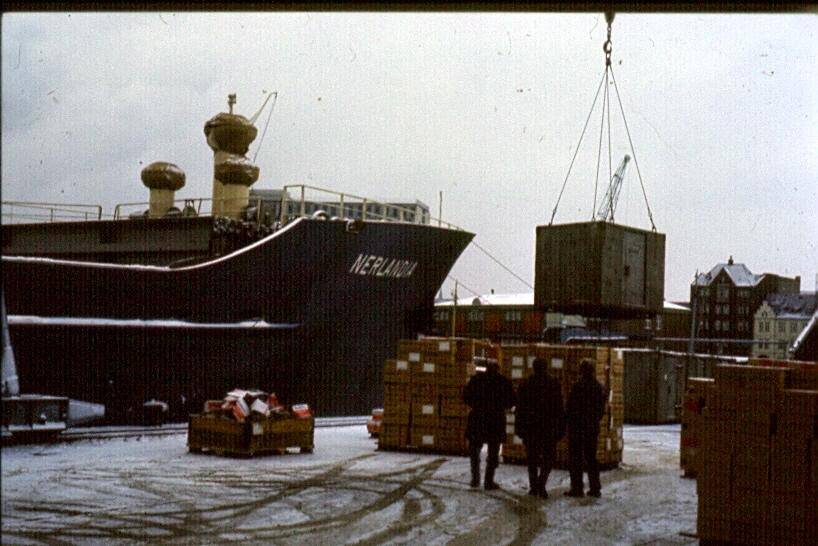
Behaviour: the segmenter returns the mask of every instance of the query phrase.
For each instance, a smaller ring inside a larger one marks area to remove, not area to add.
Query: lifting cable
[[[480,297],[480,294],[479,294],[467,286],[460,280],[450,275],[447,275],[447,278],[453,281],[457,282],[458,286],[464,288],[475,296]]]
[[[614,75],[612,67],[609,68],[614,87],[622,115],[624,124],[628,138],[629,143],[633,157],[641,187],[652,229],[655,233],[656,228],[646,193],[634,148],[624,112],[621,99]]]
[[[572,158],[565,178],[548,224],[553,225],[554,218],[569,177],[579,149],[581,145],[589,122],[594,110],[603,82],[606,90],[603,96],[595,180],[594,184],[593,205],[591,212],[591,221],[595,218],[598,190],[598,182],[601,160],[603,137],[607,114],[608,136],[607,140],[609,185],[612,179],[612,160],[610,111],[611,105],[609,83],[613,83],[632,155],[635,163],[652,230],[656,232],[656,228],[651,211],[626,118],[620,95],[611,64],[612,42],[611,43],[612,24],[614,17],[614,12],[606,12],[607,30],[607,38],[603,45],[603,50],[605,54],[605,71],[602,77],[593,102]],[[609,206],[611,212],[611,221],[613,221],[613,196],[611,192]]]
[[[514,277],[530,289],[535,289],[532,285],[491,254],[485,249],[472,240],[471,243],[497,264]],[[450,275],[446,276],[451,280],[456,281],[457,283],[475,296],[480,297],[480,294],[465,285],[458,279]]]
[[[560,192],[549,222],[549,226],[553,223],[554,217],[568,180],[579,149],[592,114],[600,91],[604,82],[604,75],[603,75],[594,98],[593,102],[578,142],[577,147],[576,147]]]
[[[486,250],[479,245],[472,239],[471,244],[473,245],[485,254],[496,263],[522,283],[532,290],[535,288],[499,260],[492,255]]]
[[[273,112],[277,101],[277,91],[272,91],[273,100],[273,104],[272,104],[260,139],[255,153],[252,162],[255,163],[262,144],[268,128],[271,118]],[[254,123],[256,119],[261,112],[260,110],[252,119],[250,123]],[[262,110],[266,104],[267,100],[269,100],[269,95],[267,99],[262,106]]]

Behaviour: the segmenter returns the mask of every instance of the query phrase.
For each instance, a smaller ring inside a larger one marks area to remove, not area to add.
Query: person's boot
[[[499,489],[499,485],[494,482],[494,478],[495,470],[493,467],[487,466],[486,471],[484,482],[484,490],[494,490]]]
[[[547,483],[550,472],[550,468],[544,468],[539,477],[537,493],[541,498],[546,499],[548,498],[548,494],[546,488]]]
[[[470,486],[473,488],[478,488],[480,485],[480,464],[479,460],[477,461],[471,461],[471,479]]]
[[[529,484],[530,486],[528,494],[534,496],[538,495],[538,473],[536,467],[529,467],[528,471],[529,477]]]

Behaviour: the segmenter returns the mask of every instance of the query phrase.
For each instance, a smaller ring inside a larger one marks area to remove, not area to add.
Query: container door
[[[645,306],[645,294],[644,290],[645,282],[645,235],[637,232],[625,231],[623,241],[624,262],[623,283],[624,305]]]

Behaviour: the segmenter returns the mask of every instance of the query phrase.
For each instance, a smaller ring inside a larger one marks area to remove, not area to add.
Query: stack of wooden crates
[[[476,372],[474,358],[499,359],[498,347],[486,341],[462,338],[425,338],[420,340],[403,340],[399,341],[397,358],[386,361],[384,372],[384,412],[382,429],[379,436],[379,448],[386,450],[413,450],[460,455],[467,455],[468,449],[465,434],[468,410],[462,400],[462,389]]]
[[[589,359],[595,364],[596,378],[607,390],[609,397],[601,423],[597,451],[597,458],[602,468],[613,468],[622,461],[623,440],[622,431],[624,416],[624,402],[622,397],[623,373],[623,351],[602,347],[591,347],[538,344],[504,345],[501,349],[501,372],[511,379],[516,393],[522,381],[533,373],[532,364],[535,358],[543,358],[546,362],[549,375],[560,381],[564,405],[572,386],[579,376],[579,366],[583,359]],[[516,435],[514,426],[515,418],[514,411],[508,411],[506,418],[506,440],[502,446],[503,462],[522,464],[526,462],[526,455],[522,439]],[[569,461],[567,437],[557,444],[555,467],[568,469]]]
[[[738,544],[812,544],[818,534],[818,365],[755,362],[760,365],[721,365],[715,369],[713,383],[700,382],[693,387],[700,390],[703,403],[696,427],[699,448],[693,461],[697,477],[698,507],[698,536],[703,541],[727,541]]]

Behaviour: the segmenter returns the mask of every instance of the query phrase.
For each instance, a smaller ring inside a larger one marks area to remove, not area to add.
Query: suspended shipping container
[[[601,221],[537,226],[535,265],[535,305],[567,313],[577,313],[593,317],[623,317],[648,316],[661,312],[663,307],[665,240],[665,234]]]

